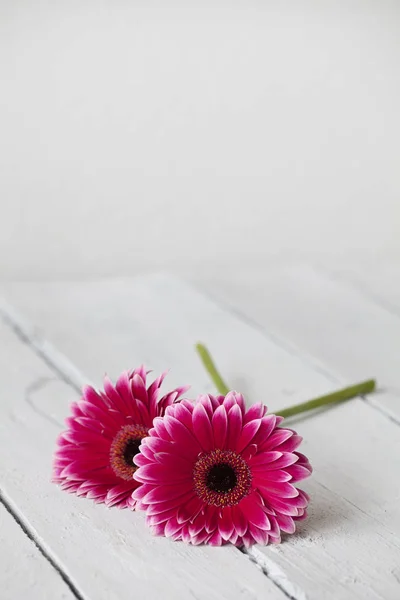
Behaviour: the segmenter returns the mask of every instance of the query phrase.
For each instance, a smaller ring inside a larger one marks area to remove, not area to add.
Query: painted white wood
[[[233,547],[224,549],[196,548],[171,543],[165,539],[152,537],[145,526],[143,514],[109,509],[61,492],[56,486],[50,483],[52,454],[62,418],[67,415],[67,406],[76,396],[76,391],[58,378],[39,357],[34,355],[31,347],[21,341],[9,327],[0,321],[0,447],[10,449],[0,457],[0,485],[14,507],[21,515],[30,531],[72,581],[82,596],[87,599],[106,600],[129,598],[169,599],[188,598],[210,600],[245,598],[250,600],[266,597],[276,600],[283,600],[284,594],[247,557]],[[0,591],[4,581],[4,572],[0,569]],[[22,555],[21,577],[27,566]],[[41,583],[47,590],[48,582],[45,577]]]
[[[3,286],[3,291],[9,300],[37,325],[25,333],[35,336],[35,348],[44,348],[39,332],[76,364],[79,370],[99,383],[99,373],[107,367],[114,376],[122,369],[144,360],[156,369],[172,366],[170,382],[194,382],[194,390],[212,390],[192,349],[192,344],[199,339],[208,343],[224,373],[234,386],[246,392],[251,400],[262,399],[275,408],[334,389],[334,380],[341,378],[329,364],[325,366],[306,352],[244,322],[184,284],[163,276],[129,281]],[[300,526],[298,536],[288,538],[279,548],[253,548],[253,557],[288,594],[298,599],[304,598],[397,600],[399,594],[400,534],[399,480],[400,428],[362,400],[355,400],[322,414],[300,419],[294,425],[305,438],[304,449],[315,466],[315,475],[303,486],[312,494],[311,517]],[[89,514],[91,528],[100,529],[97,518],[103,508],[89,508],[80,501],[57,496],[52,502],[68,503],[69,510]],[[153,542],[153,553],[158,560],[158,547],[169,553],[179,552],[188,562],[193,550],[174,543]],[[126,525],[125,516],[118,512],[108,523],[109,536],[120,535]],[[62,370],[66,358],[60,362],[60,353],[46,357]],[[288,296],[281,294],[282,311],[290,304]],[[218,555],[227,556],[224,551],[209,554],[213,565]],[[291,307],[296,306],[296,296],[291,292]],[[164,570],[165,554],[157,565]],[[138,527],[134,518],[131,527]],[[173,581],[176,573],[169,573]]]
[[[400,305],[397,314],[395,309],[400,295],[400,278],[386,283],[386,293],[381,296],[379,284],[382,279],[377,278],[375,291],[370,277],[368,290],[345,281],[323,269],[306,266],[281,266],[266,270],[261,280],[250,285],[250,281],[242,280],[241,284],[227,288],[217,287],[214,293],[221,299],[248,315],[263,328],[281,340],[285,340],[295,352],[302,355],[305,361],[324,372],[339,384],[347,384],[372,377],[376,378],[380,388],[386,394],[376,393],[369,401],[400,422],[400,383],[399,376],[400,354]]]
[[[400,315],[400,262],[399,258],[388,258],[371,261],[349,261],[344,265],[335,261],[330,261],[327,265],[323,265],[323,269],[330,272],[336,279],[344,281],[359,290],[372,301],[391,312]]]
[[[41,553],[32,540],[28,538],[13,517],[0,501],[0,597],[4,600],[24,600],[28,598],[32,600],[71,600],[75,597],[57,572]]]

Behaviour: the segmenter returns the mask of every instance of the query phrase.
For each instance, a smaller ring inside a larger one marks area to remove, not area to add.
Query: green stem
[[[230,390],[222,378],[215,365],[211,356],[206,347],[202,343],[196,344],[196,349],[202,361],[205,368],[219,393],[225,396]]]
[[[292,416],[330,404],[343,402],[352,398],[372,392],[376,389],[376,384],[375,380],[371,379],[360,383],[337,391],[330,394],[318,397],[300,404],[295,405],[279,411],[275,414],[286,418]]]
[[[376,384],[375,380],[371,379],[343,389],[342,389],[327,395],[321,396],[303,403],[292,406],[275,413],[279,416],[288,417],[295,415],[324,406],[345,401],[355,397],[373,392],[376,388]],[[224,381],[216,367],[210,354],[206,347],[202,343],[197,343],[196,348],[205,368],[209,374],[216,388],[220,394],[225,395],[231,390]]]

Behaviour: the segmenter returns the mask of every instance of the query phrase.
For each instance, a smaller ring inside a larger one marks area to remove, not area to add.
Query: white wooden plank
[[[243,283],[225,289],[221,287],[215,292],[219,298],[227,301],[236,308],[248,314],[263,328],[288,344],[306,360],[340,383],[348,383],[376,376],[380,388],[387,393],[372,395],[370,402],[386,411],[388,415],[400,422],[400,386],[399,375],[400,353],[400,314],[388,309],[388,304],[379,304],[372,294],[366,295],[365,289],[357,288],[321,270],[306,266],[281,267],[266,270],[261,281],[256,282],[252,288]],[[400,279],[391,283],[393,303],[397,302],[393,291],[396,285],[400,293]]]
[[[82,383],[86,377],[100,386],[105,371],[115,378],[123,369],[144,362],[158,371],[171,367],[168,380],[172,386],[187,382],[192,384],[192,394],[212,390],[213,386],[194,352],[194,343],[202,339],[209,345],[231,386],[242,390],[255,399],[262,399],[273,408],[308,399],[312,396],[331,391],[335,385],[335,377],[331,384],[323,373],[310,379],[301,359],[293,362],[289,348],[274,339],[266,342],[264,333],[256,330],[184,283],[168,276],[159,275],[134,279],[82,283],[0,284],[0,290],[8,301],[8,305],[3,303],[3,310],[22,326],[33,340],[39,353],[43,352],[68,372],[70,379]],[[259,348],[266,344],[270,350],[267,363]],[[287,368],[291,373],[291,380],[281,377]],[[71,367],[63,358],[60,351],[73,362]],[[26,316],[28,323],[22,319],[17,312]]]
[[[389,311],[400,316],[400,258],[390,260],[385,256],[385,260],[362,262],[349,262],[345,265],[341,264],[333,264],[323,265],[322,269],[329,272],[338,279],[346,282],[360,291],[374,302]]]
[[[33,535],[71,580],[83,598],[109,599],[145,597],[151,599],[162,597],[172,600],[177,598],[220,599],[269,597],[278,600],[283,600],[284,594],[249,559],[235,548],[215,549],[210,547],[196,548],[171,543],[165,539],[152,537],[146,528],[142,514],[109,509],[61,492],[56,486],[50,483],[52,454],[62,418],[67,414],[67,405],[76,395],[75,390],[65,384],[33,353],[31,348],[19,340],[8,326],[0,322],[0,390],[2,401],[0,405],[0,447],[13,449],[6,457],[1,457],[0,485],[22,516]]]
[[[164,277],[141,279],[135,282],[123,281],[83,284],[20,285],[5,290],[17,307],[34,317],[42,332],[70,356],[82,371],[87,371],[91,378],[98,379],[98,371],[109,364],[114,375],[123,368],[150,357],[157,370],[171,364],[173,382],[195,381],[195,391],[211,389],[192,350],[192,342],[203,339],[213,350],[224,373],[235,387],[248,392],[253,400],[263,398],[273,409],[337,387],[318,362],[280,343],[274,338],[241,321],[185,285]],[[399,472],[400,428],[359,399],[320,415],[299,420],[295,427],[305,436],[304,450],[316,468],[314,476],[304,487],[312,493],[311,518],[300,526],[300,535],[290,538],[278,548],[255,548],[252,552],[260,565],[285,586],[296,584],[295,597],[338,599],[397,599],[399,591],[400,535],[399,480],[394,474]]]
[[[72,600],[75,596],[62,579],[60,575],[42,554],[32,540],[28,538],[20,526],[0,501],[0,591],[2,600],[21,600],[27,598],[34,600]]]

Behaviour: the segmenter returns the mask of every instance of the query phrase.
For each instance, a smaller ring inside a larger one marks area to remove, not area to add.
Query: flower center
[[[148,435],[148,428],[141,425],[126,425],[119,430],[111,445],[110,452],[110,464],[115,474],[125,480],[131,480],[137,467],[133,464],[133,458],[139,451],[141,440]]]
[[[220,463],[213,466],[209,471],[206,478],[206,484],[209,490],[219,492],[228,492],[232,490],[235,486],[237,482],[237,478],[234,469],[228,464],[224,463]]]
[[[240,455],[233,451],[217,449],[201,455],[195,464],[193,473],[194,487],[195,491],[200,498],[207,504],[215,506],[232,506],[239,503],[241,499],[249,493],[252,479],[250,469],[246,462]]]

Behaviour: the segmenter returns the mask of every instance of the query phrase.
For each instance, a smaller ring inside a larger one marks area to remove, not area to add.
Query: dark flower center
[[[126,463],[129,467],[133,465],[133,459],[135,455],[139,453],[139,449],[142,439],[142,438],[138,439],[129,439],[126,444],[125,448],[123,452],[123,458]]]
[[[213,465],[206,476],[206,484],[209,490],[222,493],[226,493],[232,490],[236,486],[237,482],[237,477],[235,471],[229,464],[223,463]]]
[[[116,475],[125,480],[132,480],[133,474],[137,468],[132,459],[139,453],[139,449],[142,439],[147,436],[149,430],[145,426],[137,424],[128,424],[120,429],[115,436],[110,447],[110,465]]]
[[[233,506],[239,503],[241,499],[248,495],[251,490],[252,474],[248,465],[241,455],[231,450],[223,450],[217,448],[209,452],[200,454],[193,468],[193,486],[195,491],[198,496],[205,504],[220,507]]]

